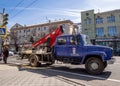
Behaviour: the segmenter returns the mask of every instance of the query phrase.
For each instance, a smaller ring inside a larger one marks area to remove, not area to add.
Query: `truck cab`
[[[67,63],[76,64],[85,64],[85,67],[87,71],[88,72],[92,74],[98,74],[102,72],[107,65],[107,61],[112,59],[113,54],[112,53],[113,49],[109,47],[103,46],[93,45],[91,44],[88,36],[82,34],[79,34],[75,35],[65,35],[59,36],[57,37],[54,49],[54,55],[55,59],[56,59],[60,61]],[[112,61],[113,63],[113,60]]]

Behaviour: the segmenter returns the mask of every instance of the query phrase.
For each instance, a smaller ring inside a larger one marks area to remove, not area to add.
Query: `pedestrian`
[[[3,60],[5,64],[7,63],[7,59],[9,55],[9,52],[7,47],[5,46],[3,49]]]

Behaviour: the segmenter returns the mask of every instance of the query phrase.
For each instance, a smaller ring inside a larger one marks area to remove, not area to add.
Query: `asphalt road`
[[[78,77],[79,75],[79,80],[92,86],[119,86],[120,82],[120,57],[114,57],[116,60],[114,64],[108,64],[107,68],[106,68],[102,74],[98,75],[91,75],[87,73],[84,67],[84,65],[78,65],[62,64],[57,64],[53,65],[51,69],[63,71],[65,71],[66,74],[67,72],[72,75],[74,76],[74,75]]]
[[[28,63],[28,61],[26,60],[16,60],[16,57],[10,57],[8,61],[9,62],[17,65],[21,65],[20,69],[23,70],[29,71],[30,72],[39,73],[39,71],[43,71],[43,75],[45,74],[49,74],[51,76],[58,76],[63,77],[76,82],[81,82],[86,84],[90,86],[119,86],[120,82],[120,57],[114,57],[116,60],[114,64],[111,64],[107,66],[107,67],[102,74],[98,75],[91,75],[87,73],[84,67],[84,65],[76,65],[64,64],[59,62],[55,62],[57,63],[51,66],[48,66],[44,65],[40,67],[34,67],[34,68],[29,66]]]

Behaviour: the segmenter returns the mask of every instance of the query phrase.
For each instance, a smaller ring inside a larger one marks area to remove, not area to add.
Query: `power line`
[[[14,11],[24,0],[21,0],[12,10],[10,13]]]
[[[16,16],[22,12],[27,8],[34,4],[34,3],[38,1],[39,0],[35,0],[32,2],[20,11],[15,14],[12,18],[16,17]]]

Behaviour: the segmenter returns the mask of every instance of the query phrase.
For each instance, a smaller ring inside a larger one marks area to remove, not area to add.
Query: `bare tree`
[[[57,27],[57,25],[50,25],[49,28],[49,32],[50,32],[54,31]]]
[[[34,39],[31,35],[30,40],[30,42],[34,43]]]
[[[17,32],[13,31],[11,31],[11,36],[10,34],[11,40],[12,41],[14,41],[15,50],[18,51],[18,43],[17,45],[18,40],[17,36]]]

